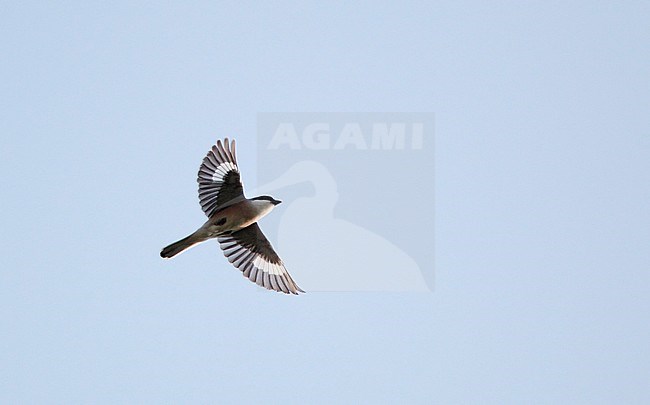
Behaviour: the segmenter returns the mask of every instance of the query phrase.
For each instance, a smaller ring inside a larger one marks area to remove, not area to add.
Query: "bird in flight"
[[[216,237],[227,259],[251,281],[270,290],[291,294],[297,294],[304,291],[298,287],[285,268],[284,264],[258,226],[257,222],[281,202],[269,196],[263,196],[247,199],[244,195],[236,158],[235,140],[230,141],[225,137],[223,144],[219,139],[203,160],[198,173],[199,194],[200,204],[208,219],[199,229],[190,235],[162,249],[160,255],[164,258],[170,258],[199,243]]]

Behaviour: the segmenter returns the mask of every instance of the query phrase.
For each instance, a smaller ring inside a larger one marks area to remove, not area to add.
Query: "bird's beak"
[[[278,205],[283,201],[278,200],[274,200],[274,205]]]

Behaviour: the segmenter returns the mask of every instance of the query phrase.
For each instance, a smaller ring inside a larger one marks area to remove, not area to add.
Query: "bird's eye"
[[[226,219],[225,217],[220,219],[216,222],[216,225],[224,225],[226,223]]]

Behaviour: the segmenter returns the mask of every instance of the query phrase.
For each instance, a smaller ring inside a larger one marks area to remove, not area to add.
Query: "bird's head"
[[[273,197],[264,195],[265,196],[259,196],[252,199],[253,200],[262,200],[267,201],[273,204],[274,206],[280,204],[282,201],[274,199]]]

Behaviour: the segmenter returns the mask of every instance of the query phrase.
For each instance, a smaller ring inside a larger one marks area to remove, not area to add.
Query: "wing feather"
[[[240,172],[236,162],[234,147],[235,144],[234,139],[231,144],[227,138],[223,141],[223,145],[220,139],[209,151],[203,161],[198,172],[197,181],[199,185],[199,198],[201,206],[205,214],[210,217],[225,204],[236,199],[244,198],[243,187],[241,181]]]
[[[241,271],[243,275],[253,282],[265,288],[288,294],[297,294],[304,291],[298,287],[286,269],[284,264],[260,229],[258,225],[255,223],[245,228],[226,236],[220,236],[218,240],[226,258],[237,268]]]

